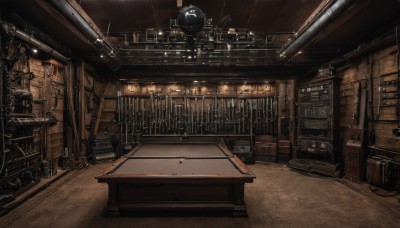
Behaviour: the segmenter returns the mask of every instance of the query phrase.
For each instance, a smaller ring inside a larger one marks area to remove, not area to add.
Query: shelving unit
[[[339,79],[331,75],[323,77],[319,77],[299,86],[298,91],[298,129],[297,152],[298,158],[290,161],[289,165],[293,168],[309,171],[331,176],[339,176],[341,171],[340,145],[339,136],[339,106]]]

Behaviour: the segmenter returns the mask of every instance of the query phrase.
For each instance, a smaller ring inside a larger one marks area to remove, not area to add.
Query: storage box
[[[275,143],[259,143],[255,145],[255,151],[257,157],[257,155],[264,156],[277,156],[277,144]]]
[[[251,152],[251,145],[249,141],[239,140],[238,141],[234,141],[232,151],[232,153],[236,155],[239,154],[250,154]]]
[[[257,161],[270,162],[276,162],[277,160],[277,144],[275,143],[257,143],[255,147],[256,159]]]
[[[386,170],[387,162],[382,160],[383,159],[375,157],[371,157],[367,159],[367,181],[369,184],[376,185],[381,185],[385,184],[385,179],[386,175],[385,170]]]
[[[260,136],[256,136],[255,141],[257,143],[268,143],[266,142],[272,143],[276,141],[276,139],[271,135],[258,135]]]
[[[291,145],[289,140],[279,140],[279,155],[290,155],[291,153]]]
[[[269,162],[275,163],[277,158],[277,156],[272,156],[260,155],[256,155],[256,161]]]
[[[345,146],[345,167],[346,173],[345,177],[349,180],[355,182],[360,182],[365,179],[366,165],[366,152],[364,149],[364,145],[363,141],[365,133],[363,129],[348,129],[347,133],[349,138]]]

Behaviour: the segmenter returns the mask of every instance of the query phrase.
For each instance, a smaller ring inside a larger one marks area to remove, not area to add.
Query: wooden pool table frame
[[[168,173],[162,175],[113,174],[113,172],[126,162],[128,159],[132,159],[132,155],[141,148],[144,144],[139,144],[127,155],[114,162],[110,168],[104,171],[101,175],[97,176],[98,182],[108,184],[108,202],[104,212],[104,216],[111,217],[116,217],[120,216],[120,212],[126,211],[169,210],[184,211],[203,210],[227,211],[232,212],[232,216],[246,217],[247,213],[244,198],[244,184],[253,182],[254,174],[235,156],[223,144],[216,144],[225,155],[218,158],[214,157],[202,157],[202,159],[228,159],[237,170],[237,174],[227,175],[172,175]]]

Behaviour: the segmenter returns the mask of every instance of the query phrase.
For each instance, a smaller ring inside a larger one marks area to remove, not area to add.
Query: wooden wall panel
[[[114,120],[116,114],[117,108],[117,91],[119,90],[119,86],[118,85],[114,83],[110,83],[105,94],[104,104],[103,105],[102,114],[99,127],[98,132],[103,132],[105,131],[110,132],[113,134],[118,134],[118,126],[116,122],[116,120]],[[140,94],[142,90],[143,89],[139,86],[133,86],[133,92],[130,87],[132,85],[127,85],[121,89],[123,93],[131,95],[136,94]]]
[[[44,86],[44,71],[42,63],[39,59],[29,58],[29,71],[33,73],[35,77],[31,81],[30,89],[33,96],[32,113],[40,117],[43,116],[43,102],[44,90],[43,92]],[[45,149],[44,140],[43,141],[44,135],[44,130],[40,128],[35,128],[34,133],[35,137],[34,141],[36,150],[42,152],[42,158],[45,158],[43,153]]]
[[[63,130],[64,124],[63,116],[64,108],[64,73],[63,65],[52,60],[48,62],[43,62],[42,60],[34,58],[29,58],[29,70],[34,74],[34,78],[30,81],[30,89],[33,95],[32,112],[39,117],[45,117],[47,112],[51,112],[56,115],[58,122],[55,126],[44,127],[35,129],[35,140],[36,148],[43,153],[43,158],[50,160],[56,159],[63,155],[64,147],[64,134]],[[44,142],[44,134],[47,134],[47,143]],[[51,67],[54,71],[47,71]],[[55,99],[57,96],[57,104]]]
[[[355,62],[351,67],[337,72],[338,76],[342,79],[341,83],[340,104],[340,125],[343,133],[347,128],[348,126],[352,126],[354,105],[354,97],[358,83],[359,81],[363,87],[366,86],[368,90],[369,100],[367,114],[368,112],[368,128],[370,129],[374,128],[376,136],[375,146],[377,147],[400,151],[400,137],[395,137],[392,133],[392,129],[398,128],[398,119],[395,107],[382,107],[380,88],[380,84],[385,81],[393,80],[397,80],[397,67],[396,63],[397,59],[396,46],[392,46],[376,52],[359,60],[359,62]],[[373,89],[372,93],[373,99],[371,99],[371,93],[369,85],[369,78],[371,72],[373,79]],[[373,102],[373,112],[371,112],[371,106]],[[397,103],[394,99],[391,103]],[[373,125],[372,119],[376,119]]]

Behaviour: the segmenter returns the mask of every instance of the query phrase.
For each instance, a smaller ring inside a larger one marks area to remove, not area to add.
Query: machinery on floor
[[[289,166],[293,168],[322,174],[330,176],[339,177],[341,173],[342,166],[339,154],[340,153],[339,122],[339,78],[335,77],[332,67],[326,67],[319,70],[317,76],[312,80],[307,82],[298,88],[298,131],[297,150],[298,158],[289,161]]]
[[[57,120],[53,113],[48,112],[42,117],[38,116],[32,112],[34,102],[38,102],[34,98],[30,89],[30,84],[35,75],[29,71],[21,71],[14,67],[15,63],[24,64],[28,61],[28,48],[20,43],[14,43],[9,38],[3,37],[1,45],[1,53],[3,53],[0,60],[2,64],[1,74],[2,74],[0,86],[1,90],[0,96],[2,109],[1,116],[1,120],[2,124],[1,128],[2,144],[0,160],[0,206],[11,201],[18,195],[39,181],[41,176],[48,175],[50,171],[48,165],[46,169],[41,168],[43,159],[42,152],[37,148],[38,146],[35,139],[41,131],[37,128],[55,125]]]

